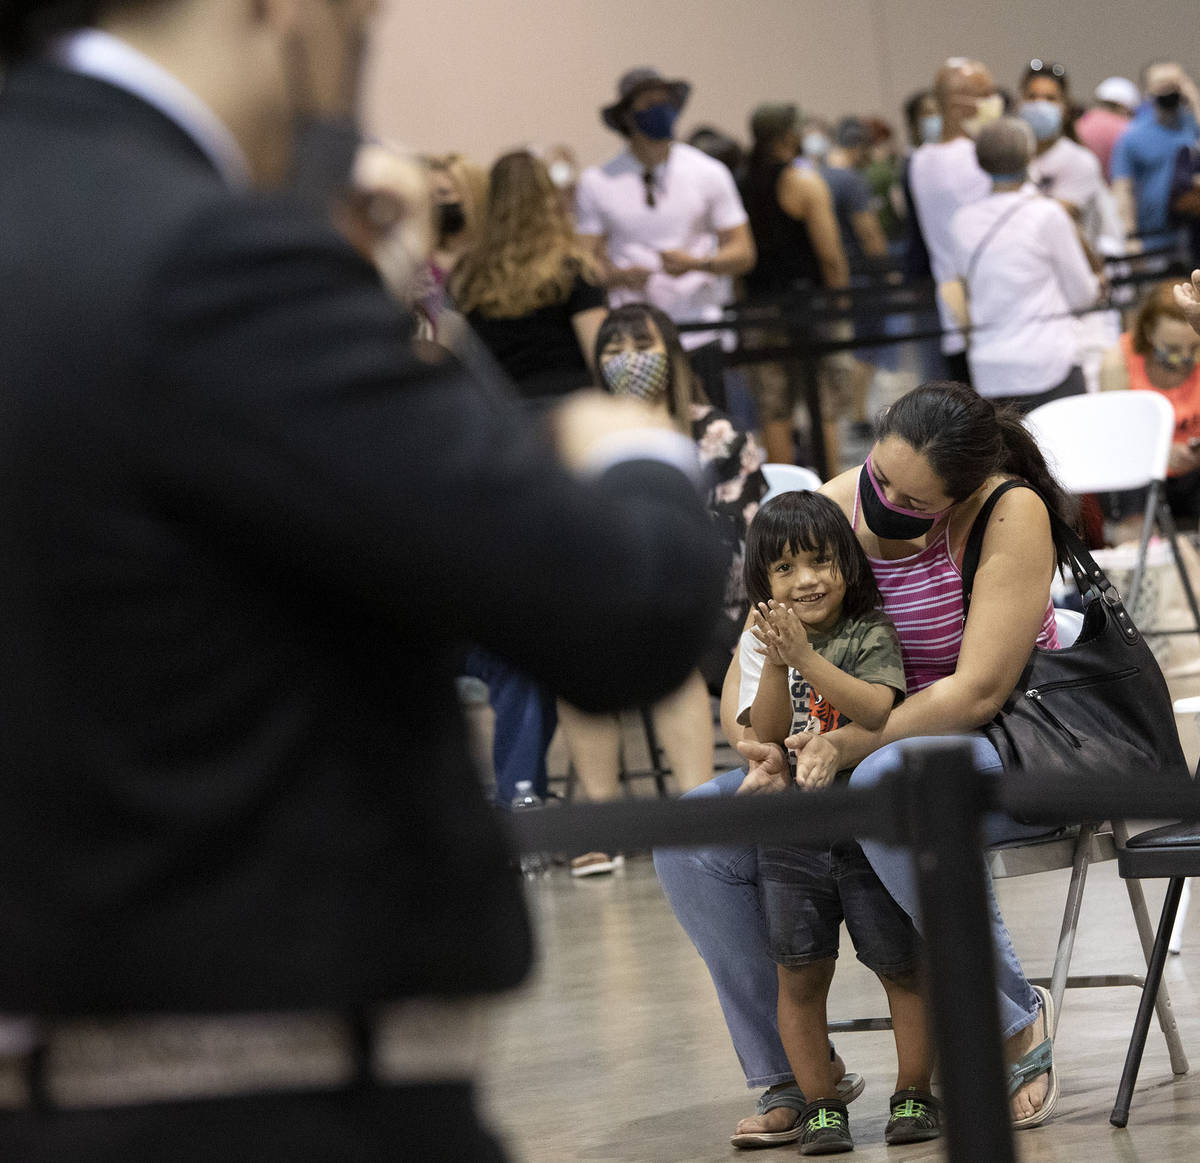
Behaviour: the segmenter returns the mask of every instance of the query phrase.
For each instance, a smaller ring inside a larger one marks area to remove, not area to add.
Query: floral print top
[[[766,454],[752,434],[737,429],[728,416],[709,405],[692,404],[691,409],[692,435],[698,449],[701,464],[708,476],[707,504],[722,539],[732,555],[724,603],[726,617],[736,622],[739,633],[745,616],[748,601],[743,578],[743,566],[747,529],[769,487],[761,470]]]

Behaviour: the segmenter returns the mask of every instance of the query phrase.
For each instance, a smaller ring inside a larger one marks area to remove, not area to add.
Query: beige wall
[[[935,0],[526,0],[510,2],[440,0],[419,4],[390,0],[379,25],[368,83],[367,120],[373,131],[424,151],[458,150],[485,162],[512,145],[565,142],[574,146],[585,164],[612,154],[620,142],[599,122],[598,107],[612,101],[616,77],[628,67],[647,63],[693,82],[694,93],[680,125],[683,133],[706,121],[744,138],[747,113],[761,99],[790,99],[819,114],[879,113],[898,123],[900,102],[928,79],[947,55],[977,55],[992,67],[1000,83],[1012,87],[1029,56],[1041,56],[1067,64],[1078,96],[1087,96],[1101,78],[1118,72],[1133,77],[1149,58],[1175,55],[1195,74],[1200,72],[1200,7],[1195,0],[964,0],[956,5]]]

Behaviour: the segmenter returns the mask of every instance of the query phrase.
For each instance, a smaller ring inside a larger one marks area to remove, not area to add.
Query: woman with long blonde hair
[[[504,155],[491,167],[488,201],[477,243],[459,260],[448,285],[455,303],[525,397],[534,399],[560,395],[595,382],[591,362],[596,333],[605,315],[605,292],[595,283],[587,251],[581,244],[544,163],[525,150]]]

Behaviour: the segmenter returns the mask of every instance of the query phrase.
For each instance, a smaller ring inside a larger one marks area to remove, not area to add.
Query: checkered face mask
[[[628,394],[654,403],[664,394],[669,378],[669,360],[666,351],[625,351],[610,357],[602,362],[601,370],[608,388],[615,394]]]

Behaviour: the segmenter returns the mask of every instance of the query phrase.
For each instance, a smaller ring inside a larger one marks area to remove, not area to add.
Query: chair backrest
[[[822,483],[820,476],[810,468],[782,463],[767,463],[761,467],[769,488],[762,500],[764,502],[784,492],[805,490],[814,491],[820,488]]]
[[[1140,488],[1166,477],[1168,458],[1175,427],[1174,411],[1168,400],[1157,392],[1145,390],[1124,390],[1074,396],[1053,401],[1032,410],[1024,420],[1063,487],[1075,494]]]
[[[1083,615],[1079,612],[1074,610],[1055,607],[1054,611],[1058,640],[1061,647],[1071,646],[1076,640],[1083,626]]]

